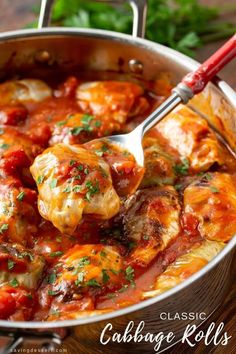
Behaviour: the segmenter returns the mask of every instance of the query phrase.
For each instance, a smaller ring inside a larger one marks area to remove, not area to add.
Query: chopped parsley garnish
[[[64,126],[67,122],[67,120],[62,120],[64,121],[60,121],[56,123],[56,126]]]
[[[37,185],[38,185],[42,184],[44,180],[44,176],[42,175],[41,175],[37,177],[37,183],[36,181]]]
[[[101,121],[97,120],[98,121],[95,121],[94,125],[99,128],[101,125]]]
[[[125,271],[125,277],[133,286],[134,284],[134,274],[135,276],[134,272],[134,269],[130,266],[128,266]]]
[[[70,134],[77,136],[78,135],[84,130],[83,127],[75,127],[73,128],[72,128],[70,132],[72,133]]]
[[[4,132],[4,130],[0,128],[0,134],[1,136]]]
[[[72,188],[73,192],[75,192],[76,193],[81,191],[82,186],[80,185],[77,185],[73,186],[73,190]]]
[[[78,262],[78,267],[80,267],[80,268],[90,264],[91,263],[89,257],[87,256],[85,256],[81,258]]]
[[[95,153],[99,156],[104,156],[102,155],[110,149],[105,145],[101,145],[103,146],[99,149],[95,150]]]
[[[75,281],[75,285],[78,286],[79,286],[83,283],[84,279],[84,274],[85,276],[84,272],[79,272],[77,276],[77,279]]]
[[[21,192],[17,195],[17,199],[20,201],[23,201],[25,194],[25,192],[21,191],[23,192]]]
[[[105,284],[110,280],[110,276],[108,274],[106,269],[102,269],[102,279],[104,284]]]
[[[48,283],[51,284],[55,283],[56,279],[56,274],[55,273],[51,273],[48,277]]]
[[[79,164],[77,168],[79,171],[83,171],[84,167],[84,166],[80,164],[80,166]]]
[[[60,315],[60,311],[58,309],[54,309],[49,313],[52,315],[59,316]]]
[[[95,118],[93,116],[86,114],[84,114],[81,120],[81,121],[83,125],[87,125]]]
[[[214,186],[210,186],[210,190],[214,193],[219,193],[219,189]]]
[[[91,279],[87,281],[86,284],[88,286],[96,287],[100,287],[100,285],[97,281],[96,279]]]
[[[58,257],[64,254],[63,253],[62,251],[61,251],[58,251],[50,253],[50,257]]]
[[[126,284],[124,285],[123,285],[121,289],[118,290],[119,293],[123,293],[124,292],[128,289],[128,285]]]
[[[129,241],[128,246],[130,250],[132,249],[136,246],[136,242],[134,241],[130,242]]]
[[[15,264],[15,262],[13,261],[14,260],[8,259],[8,270],[10,270],[14,268]]]
[[[49,290],[48,291],[48,295],[52,296],[56,296],[57,295],[57,291]]]
[[[67,185],[63,190],[63,193],[70,193],[71,191],[71,186]]]
[[[19,258],[24,258],[28,257],[31,262],[35,259],[34,258],[32,254],[28,252],[24,251],[26,252],[22,252],[19,256]]]
[[[0,148],[3,149],[7,149],[11,146],[9,144],[3,143],[1,145],[0,143]]]
[[[15,278],[14,278],[9,282],[12,287],[18,287],[19,285],[18,280]]]
[[[177,164],[174,166],[174,170],[177,174],[182,175],[187,175],[188,173],[189,168],[190,166],[189,162],[187,158],[183,158],[182,160],[182,164]]]
[[[83,125],[76,127],[72,128],[70,131],[72,135],[78,135],[83,131],[87,132],[91,132],[93,129],[93,128],[90,123],[94,120],[94,117],[90,115],[86,114],[84,114],[81,120],[81,124]],[[101,125],[100,121],[95,121],[94,125],[96,126],[94,127],[99,127]]]
[[[53,178],[50,182],[49,184],[51,189],[55,188],[57,185],[57,179],[55,178]]]
[[[116,270],[112,268],[111,267],[110,272],[111,272],[115,275],[118,275],[119,273],[120,272]]]
[[[93,196],[100,191],[98,182],[96,181],[94,184],[92,181],[88,181],[85,183],[85,187],[87,188],[86,196],[85,194],[85,199],[90,202],[91,201],[91,197]]]
[[[76,162],[75,160],[70,160],[69,165],[69,166],[73,166]]]
[[[79,175],[77,175],[73,178],[76,180],[81,180],[81,176]]]
[[[203,176],[203,178],[207,180],[208,181],[212,180],[213,178],[213,176],[211,174],[207,173],[206,172]]]
[[[104,153],[100,150],[95,150],[95,154],[100,157],[102,157]]]
[[[174,187],[176,191],[180,191],[183,186],[181,185],[183,184],[176,184]]]
[[[105,258],[107,254],[103,249],[100,253],[100,256],[104,258]]]
[[[145,234],[144,236],[143,234],[143,239],[145,240],[149,240],[149,236]]]
[[[0,234],[3,234],[4,232],[4,231],[8,230],[9,226],[9,225],[5,223],[6,224],[2,224],[0,227]]]

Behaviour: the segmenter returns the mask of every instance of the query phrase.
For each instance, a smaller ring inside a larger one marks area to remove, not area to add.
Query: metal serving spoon
[[[127,134],[109,136],[104,139],[110,143],[119,145],[122,149],[127,150],[133,155],[136,161],[140,166],[144,166],[144,154],[142,144],[142,139],[146,132],[159,122],[177,106],[181,103],[186,104],[196,94],[200,93],[205,87],[208,82],[229,62],[236,56],[236,34],[227,41],[227,42],[197,69],[197,70],[186,75],[182,80],[172,91],[172,95],[168,98],[155,110],[139,125],[131,132]]]

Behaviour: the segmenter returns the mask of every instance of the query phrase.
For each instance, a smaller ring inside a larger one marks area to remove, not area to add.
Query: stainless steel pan
[[[198,66],[197,62],[171,49],[138,37],[144,34],[146,7],[146,0],[130,0],[134,14],[133,36],[101,30],[97,30],[62,28],[43,28],[49,21],[52,1],[44,1],[39,22],[41,28],[37,30],[22,30],[0,34],[0,80],[19,75],[46,78],[70,71],[81,73],[89,71],[92,77],[108,75],[112,77],[133,76],[149,80],[157,77],[160,72],[169,72],[174,85],[188,72],[194,70]],[[220,305],[228,290],[231,282],[231,264],[236,243],[236,236],[226,246],[221,253],[200,271],[176,287],[159,296],[121,310],[103,315],[75,320],[55,322],[16,322],[0,321],[0,330],[3,335],[8,335],[8,343],[2,346],[2,353],[7,353],[27,342],[29,348],[45,344],[58,345],[62,337],[67,334],[69,330],[75,333],[77,340],[76,348],[70,348],[69,353],[78,353],[78,348],[81,353],[125,353],[133,350],[137,353],[153,353],[155,343],[145,342],[114,343],[110,342],[105,348],[99,341],[100,335],[106,324],[110,322],[113,328],[109,335],[117,331],[122,333],[129,321],[134,321],[134,330],[141,320],[145,321],[144,333],[150,332],[156,334],[162,331],[166,334],[171,331],[175,334],[175,342],[180,339],[188,323],[200,324],[202,320],[185,321],[173,320],[163,320],[159,317],[162,312],[169,313],[172,318],[175,313],[205,312],[207,317]],[[234,150],[236,146],[236,94],[226,83],[216,78],[214,83],[209,84],[203,93],[191,101],[191,106],[207,117],[216,129],[218,129]],[[164,342],[159,352],[170,345]]]

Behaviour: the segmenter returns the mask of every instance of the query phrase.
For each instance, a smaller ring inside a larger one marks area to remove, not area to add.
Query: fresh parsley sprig
[[[194,56],[196,48],[200,47],[204,44],[215,40],[227,38],[235,33],[236,29],[234,25],[223,21],[217,22],[219,15],[218,9],[214,7],[210,7],[200,4],[198,0],[148,0],[148,11],[146,37],[151,40],[171,47],[190,56]],[[54,25],[73,27],[92,28],[96,28],[116,31],[126,33],[131,33],[132,29],[132,11],[128,5],[120,5],[112,6],[107,4],[84,0],[56,0],[52,16],[52,21]],[[39,7],[34,7],[34,10],[38,15]],[[28,27],[36,26],[36,22],[30,25]]]

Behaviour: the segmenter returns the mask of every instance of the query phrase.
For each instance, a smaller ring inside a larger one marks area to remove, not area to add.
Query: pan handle
[[[117,2],[117,3],[125,1],[129,3],[133,11],[133,26],[132,35],[135,37],[139,37],[144,38],[145,34],[146,23],[147,9],[147,0],[115,0],[110,2]],[[39,18],[38,23],[38,28],[40,29],[44,27],[48,27],[50,23],[52,8],[54,1],[55,0],[41,0],[41,6]],[[98,0],[96,1],[105,2],[109,2],[109,0]]]

